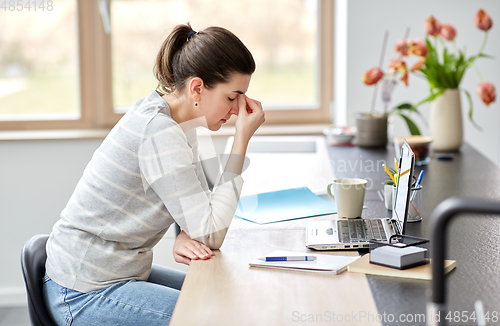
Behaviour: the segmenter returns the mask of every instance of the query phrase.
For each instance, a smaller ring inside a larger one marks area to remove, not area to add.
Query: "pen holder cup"
[[[410,202],[408,212],[407,222],[418,222],[422,220],[421,210],[422,202],[422,189],[424,188],[420,184],[419,186],[411,188],[410,195]],[[396,187],[392,186],[392,208],[394,207],[395,203],[396,191]]]
[[[392,235],[389,240],[389,243],[385,242],[380,242],[376,240],[369,240],[369,248],[370,252],[373,250],[382,246],[393,246],[402,247],[413,246],[426,249],[428,250],[425,254],[425,258],[428,258],[429,243],[428,239],[416,237],[405,235]]]

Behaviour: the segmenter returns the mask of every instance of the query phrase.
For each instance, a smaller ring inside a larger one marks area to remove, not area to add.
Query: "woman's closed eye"
[[[227,98],[231,101],[233,101],[237,98]]]

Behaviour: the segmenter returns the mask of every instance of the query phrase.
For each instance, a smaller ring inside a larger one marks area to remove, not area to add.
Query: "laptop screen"
[[[401,234],[406,234],[406,220],[408,213],[408,209],[410,198],[410,192],[413,178],[414,158],[414,154],[405,139],[402,148],[401,146],[401,151],[399,167],[400,175],[397,182],[396,195],[392,219],[396,222],[398,230]]]

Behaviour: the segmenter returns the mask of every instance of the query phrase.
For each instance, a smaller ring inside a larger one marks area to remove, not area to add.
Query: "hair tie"
[[[191,36],[197,33],[197,32],[193,30],[189,32],[187,36],[187,40],[189,40]]]

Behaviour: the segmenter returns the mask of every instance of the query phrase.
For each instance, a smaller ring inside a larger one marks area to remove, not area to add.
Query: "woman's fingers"
[[[238,95],[238,103],[239,111],[238,116],[242,114],[244,114],[248,113],[247,109],[247,105],[246,96],[242,94]]]
[[[261,125],[265,122],[265,114],[263,110],[260,102],[249,98],[242,94],[238,96],[238,103],[239,109],[238,118],[236,122],[236,130],[239,135],[248,141],[259,127]]]
[[[252,112],[259,111],[263,111],[261,103],[258,101],[250,98],[246,96],[245,97],[245,98],[247,105],[252,111]]]
[[[204,244],[200,242],[196,241],[195,241],[197,249],[205,256],[212,256],[213,254],[213,252]]]
[[[190,265],[190,263],[191,259],[188,258],[178,254],[174,254],[174,260],[178,263],[187,264],[185,265]]]
[[[187,244],[185,248],[189,253],[190,255],[187,257],[194,257],[190,259],[206,259],[210,258],[213,254],[211,250],[208,247],[201,243],[195,240],[191,240],[189,244]]]

